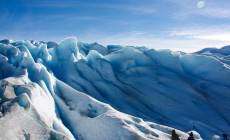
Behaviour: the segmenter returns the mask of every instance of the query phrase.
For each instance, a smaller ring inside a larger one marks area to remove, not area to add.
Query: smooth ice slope
[[[55,137],[58,139],[126,139],[170,139],[171,127],[175,128],[180,130],[179,135],[184,140],[188,135],[181,131],[187,132],[193,130],[197,131],[196,138],[201,140],[199,133],[203,139],[211,139],[217,136],[230,131],[230,107],[230,68],[228,64],[222,62],[212,55],[194,54],[183,54],[167,50],[159,51],[142,47],[125,47],[113,45],[105,47],[96,43],[91,44],[81,43],[77,43],[76,38],[68,38],[58,45],[53,42],[49,43],[45,42],[27,41],[10,41],[4,40],[0,45],[0,67],[1,71],[0,76],[3,84],[6,80],[13,87],[26,87],[27,91],[19,90],[20,94],[14,91],[9,91],[3,86],[1,86],[0,93],[1,98],[0,105],[4,110],[0,119],[0,123],[11,122],[10,118],[17,119],[17,116],[7,118],[7,115],[14,113],[21,109],[23,118],[43,118],[40,120],[34,121],[38,127],[43,121],[44,127],[43,132],[39,133],[44,139]],[[12,134],[21,133],[20,137],[36,137],[33,130],[22,127],[16,127]],[[49,112],[46,107],[39,106],[39,101],[51,107]],[[21,81],[25,81],[17,85],[14,81]],[[32,108],[38,113],[34,115]],[[44,94],[44,99],[38,98]],[[4,129],[11,129],[7,125]],[[52,120],[55,124],[51,125]],[[8,137],[2,134],[0,136]],[[166,125],[170,127],[161,126]]]

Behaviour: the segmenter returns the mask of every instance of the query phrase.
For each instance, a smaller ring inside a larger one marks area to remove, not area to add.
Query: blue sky
[[[226,45],[230,45],[230,0],[206,0],[202,1],[196,0],[0,0],[0,39],[26,40],[28,39],[50,41],[55,41],[59,42],[65,38],[71,36],[76,36],[78,41],[91,43],[96,42],[105,45],[112,44],[141,46],[146,46],[150,48],[180,50],[190,52],[207,47],[221,47]]]

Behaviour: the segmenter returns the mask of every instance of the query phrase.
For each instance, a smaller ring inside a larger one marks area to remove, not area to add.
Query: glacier
[[[77,42],[76,37],[71,37],[63,40],[61,43],[29,40],[25,41],[0,40],[0,139],[8,140],[13,139],[44,139],[71,140],[75,139],[80,140],[84,139],[89,140],[107,139],[114,140],[154,139],[165,140],[171,139],[171,131],[175,129],[180,138],[186,140],[189,132],[193,132],[196,139],[205,140],[218,139],[221,134],[230,132],[230,62],[230,45],[219,49],[213,48],[209,48],[193,53],[174,52],[170,50],[158,50],[141,47],[112,45],[104,46],[97,43],[88,44],[88,43]]]

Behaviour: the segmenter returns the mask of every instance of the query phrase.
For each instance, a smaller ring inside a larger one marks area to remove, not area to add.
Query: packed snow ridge
[[[192,130],[197,140],[202,139],[206,140],[217,139],[221,134],[230,132],[230,68],[229,64],[230,58],[230,46],[219,49],[209,48],[192,54],[188,54],[179,52],[173,52],[169,50],[156,50],[143,47],[125,47],[117,45],[110,45],[106,47],[96,43],[90,44],[78,42],[75,36],[64,40],[59,44],[54,42],[20,41],[4,40],[0,41],[0,139],[7,140],[23,139],[40,140],[54,139],[59,140],[136,140],[142,139],[171,140],[171,131],[175,129],[181,140],[186,140],[190,131]]]

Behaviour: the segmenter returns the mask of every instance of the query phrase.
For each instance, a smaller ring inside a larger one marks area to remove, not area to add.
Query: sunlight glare
[[[197,7],[199,8],[203,8],[205,6],[205,2],[204,1],[201,1],[197,2]]]

